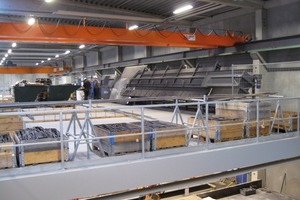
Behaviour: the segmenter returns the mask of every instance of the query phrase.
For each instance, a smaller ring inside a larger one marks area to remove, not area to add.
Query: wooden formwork
[[[105,153],[109,156],[142,151],[142,145],[141,141],[142,137],[141,135],[127,136],[125,135],[134,134],[139,134],[142,132],[140,127],[130,123],[117,123],[115,124],[108,124],[94,125],[95,135],[96,137],[107,136],[119,136],[117,137],[113,137],[105,139],[100,139],[100,141],[93,144],[96,149],[102,148]],[[145,150],[148,151],[150,150],[150,142],[149,137],[145,136]]]
[[[57,143],[53,144],[46,144],[36,145],[24,146],[16,147],[16,154],[17,162],[18,166],[22,167],[24,166],[38,164],[56,162],[60,162],[61,160],[61,145],[60,143]],[[15,133],[14,135],[14,139],[17,145],[18,144],[24,144],[39,143],[53,141],[60,141],[60,138],[48,138],[33,140],[20,140],[20,139]],[[68,160],[69,150],[67,141],[66,143],[65,141],[63,151],[64,158],[62,158],[66,161]],[[64,135],[65,139],[68,139],[65,137]]]
[[[10,138],[10,142],[6,142],[2,143],[0,141],[0,168],[8,168],[15,167],[16,165],[15,147],[10,146],[10,145],[14,145],[14,142],[10,134],[8,133],[4,134],[2,134],[3,136],[5,135]]]

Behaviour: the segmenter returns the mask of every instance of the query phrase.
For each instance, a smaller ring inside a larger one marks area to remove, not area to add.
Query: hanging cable
[[[89,26],[84,26],[87,32],[91,35],[99,35],[104,29],[106,27],[107,21],[105,21],[103,26],[101,27],[97,27],[95,28],[100,28],[100,29],[97,33],[93,33],[93,32],[89,30],[89,27],[88,29]]]
[[[53,30],[49,32],[46,31],[42,24],[38,22],[39,27],[44,34],[47,35],[52,35],[57,29],[60,23],[60,19],[59,19],[56,24]]]
[[[15,24],[16,23],[11,23],[11,24],[16,31],[23,34],[26,33],[31,29],[33,25],[32,26],[26,25],[29,26],[26,30],[22,30],[18,28]]]

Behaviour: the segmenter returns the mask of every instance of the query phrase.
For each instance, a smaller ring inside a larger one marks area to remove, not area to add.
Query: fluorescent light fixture
[[[70,50],[68,50],[64,53],[67,54],[71,53],[70,52]]]
[[[29,26],[30,24],[30,26],[34,24],[35,24],[35,18],[31,17],[30,17],[27,22]]]
[[[138,25],[133,25],[129,27],[128,30],[134,30],[138,28]]]
[[[193,6],[189,4],[184,6],[183,6],[177,9],[172,13],[175,14],[179,14],[183,12],[187,11],[193,8]]]
[[[52,0],[45,0],[46,3],[50,3],[54,1]]]
[[[4,57],[2,58],[3,62],[6,58]]]
[[[50,58],[46,59],[49,61],[52,59]]]
[[[44,60],[42,60],[41,63],[44,63]]]
[[[79,49],[81,49],[85,48],[85,45],[83,44],[79,46]]]
[[[14,42],[13,44],[12,42],[12,47],[16,47],[17,45],[18,44]]]
[[[36,66],[40,64],[38,63],[35,64]]]
[[[55,54],[55,58],[58,58],[59,57],[58,53],[56,56]]]
[[[8,54],[12,53],[12,49],[9,49],[8,52]]]
[[[5,54],[5,57],[8,57],[8,54]]]

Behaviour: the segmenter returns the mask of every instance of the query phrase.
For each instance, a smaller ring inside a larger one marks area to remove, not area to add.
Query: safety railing
[[[26,120],[24,128],[40,126],[59,130],[59,136],[50,140],[42,140],[36,135],[27,141],[17,141],[16,131],[12,133],[13,142],[0,142],[0,160],[2,164],[12,159],[11,166],[3,165],[0,171],[0,178],[5,178],[13,175],[27,175],[31,173],[39,173],[51,170],[66,170],[86,166],[91,166],[107,164],[113,164],[130,160],[146,159],[152,157],[186,153],[196,151],[207,151],[218,148],[225,148],[235,145],[254,144],[272,140],[277,140],[289,137],[299,137],[299,122],[300,98],[264,98],[208,102],[205,97],[198,99],[174,99],[164,103],[148,105],[130,105],[110,104],[113,102],[95,101],[77,102],[69,108],[30,108],[30,104],[25,105],[29,108],[12,110],[14,106],[19,108],[20,104],[10,104],[8,111],[3,104],[0,115],[0,126],[5,127],[12,116],[18,116],[24,119],[42,117],[46,123],[39,121],[35,124],[35,120]],[[26,165],[39,164],[40,154],[33,155],[36,152],[53,151],[58,162],[42,165],[46,167],[31,166],[27,168]],[[115,133],[111,131],[99,133],[97,125],[103,125],[116,124],[117,120],[129,127],[128,130],[116,129]],[[121,113],[125,116],[114,118],[92,118],[91,114],[96,112],[100,116],[106,112]],[[26,164],[26,153],[33,159],[37,157],[37,162]],[[46,116],[57,115],[58,119],[48,122]],[[293,110],[287,110],[291,105],[295,106]],[[23,170],[16,170],[23,166]],[[162,121],[168,124],[158,123]],[[6,119],[2,123],[1,119]]]

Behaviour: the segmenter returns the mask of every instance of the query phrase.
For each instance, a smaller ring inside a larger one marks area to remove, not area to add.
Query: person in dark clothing
[[[88,100],[89,95],[89,91],[91,87],[91,84],[89,80],[85,78],[83,82],[84,92],[84,100]]]
[[[94,77],[94,82],[93,80],[94,86],[94,99],[99,99],[100,97],[100,83],[97,77]]]

